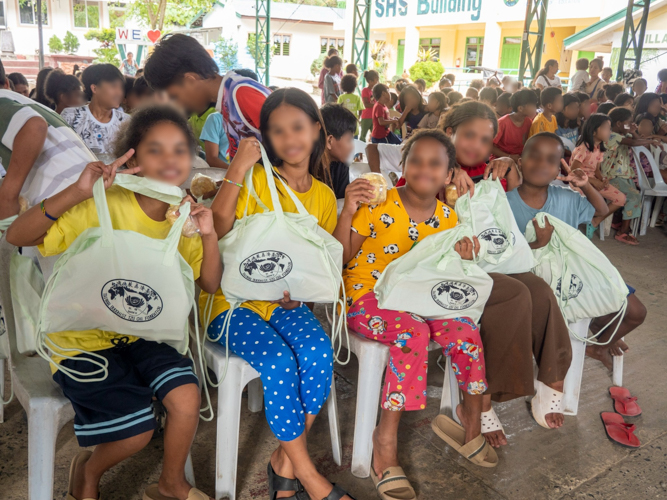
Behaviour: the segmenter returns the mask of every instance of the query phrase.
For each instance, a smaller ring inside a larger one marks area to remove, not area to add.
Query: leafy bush
[[[69,31],[67,31],[65,36],[63,40],[63,47],[66,53],[71,54],[77,52],[80,46],[80,43],[78,39],[74,34]]]
[[[434,83],[438,81],[444,72],[444,67],[440,62],[432,61],[421,61],[423,62],[418,62],[409,68],[410,78],[414,81],[420,78],[425,79],[427,88],[431,87]]]
[[[84,38],[88,40],[94,40],[100,42],[101,46],[100,48],[93,49],[93,51],[97,56],[94,62],[97,63],[109,63],[117,65],[119,64],[118,52],[115,43],[115,30],[107,28],[105,29],[93,29],[85,33]]]
[[[63,51],[63,44],[61,40],[55,35],[53,35],[49,40],[48,42],[48,46],[51,54],[57,54]]]
[[[264,35],[260,32],[259,42],[256,47],[256,37],[255,33],[249,33],[248,39],[246,48],[247,52],[252,58],[256,64],[259,69],[264,69],[265,65],[265,40]],[[269,65],[273,58],[274,54],[273,50],[269,50]]]
[[[319,77],[320,72],[323,66],[325,60],[327,56],[326,52],[321,54],[318,58],[314,59],[310,67],[310,72],[313,77]]]
[[[238,44],[229,39],[221,38],[214,44],[214,53],[217,64],[221,73],[225,73],[228,71],[238,67]]]

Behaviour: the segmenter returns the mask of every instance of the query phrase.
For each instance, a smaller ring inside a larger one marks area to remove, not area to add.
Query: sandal
[[[270,500],[276,500],[276,496],[279,491],[295,491],[295,494],[282,500],[308,500],[309,497],[299,480],[295,478],[293,479],[282,477],[275,472],[269,460],[267,467],[267,472],[269,488],[269,496]]]
[[[620,415],[628,417],[635,417],[642,414],[642,410],[636,402],[638,398],[636,397],[632,397],[628,389],[621,387],[610,387],[609,392],[611,397],[614,401],[614,410]]]
[[[548,387],[547,385],[537,380],[537,388],[536,395],[532,398],[531,403],[532,414],[537,423],[541,426],[547,429],[552,429],[546,421],[546,415],[550,413],[563,413],[562,404],[563,393]]]
[[[160,493],[158,489],[158,484],[156,483],[147,487],[144,491],[143,500],[179,500],[175,497],[168,497]],[[197,488],[192,488],[189,492],[186,500],[210,500],[210,497]]]
[[[488,443],[482,434],[479,435],[469,442],[465,444],[465,431],[463,427],[452,419],[444,414],[440,414],[432,421],[431,425],[434,432],[450,446],[472,463],[486,468],[496,467],[498,463],[498,458],[496,452]]]
[[[639,243],[636,238],[628,233],[624,233],[620,234],[618,233],[613,237],[617,240],[623,243],[635,246],[640,244]]]
[[[401,467],[399,466],[388,467],[382,473],[381,478],[376,474],[372,464],[370,474],[379,496],[383,500],[416,500],[416,495],[414,490]]]
[[[489,411],[481,413],[481,424],[482,434],[485,434],[499,430],[504,433],[504,429],[498,417],[493,408],[492,407]]]
[[[323,500],[339,500],[343,497],[347,495],[353,500],[357,500],[339,486],[334,483],[331,491]]]
[[[586,235],[588,239],[592,239],[596,229],[598,228],[594,226],[590,223],[589,222],[586,226]]]
[[[641,446],[639,439],[634,433],[637,427],[633,424],[625,423],[622,416],[616,413],[608,412],[601,412],[600,415],[604,425],[605,431],[609,439],[623,446],[631,448],[637,448]]]
[[[68,488],[66,498],[66,500],[78,500],[73,496],[74,478],[75,472],[78,465],[86,462],[91,458],[92,452],[88,450],[82,450],[74,457],[71,463],[69,475]],[[85,498],[83,500],[97,500],[99,499]]]

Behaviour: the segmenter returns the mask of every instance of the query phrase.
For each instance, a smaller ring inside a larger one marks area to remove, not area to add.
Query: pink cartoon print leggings
[[[348,310],[347,319],[349,328],[369,339],[378,341],[390,347],[390,356],[386,372],[384,390],[381,405],[384,410],[409,411],[424,409],[426,405],[426,392],[428,361],[428,353],[427,348],[430,340],[434,340],[443,347],[443,355],[451,357],[454,371],[460,388],[470,394],[477,395],[484,393],[487,388],[483,351],[478,328],[471,319],[463,317],[445,320],[426,320],[412,313],[379,309],[374,293],[369,293],[356,300]]]

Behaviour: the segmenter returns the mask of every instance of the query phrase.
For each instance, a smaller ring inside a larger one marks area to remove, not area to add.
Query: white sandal
[[[499,430],[504,434],[504,429],[498,417],[493,408],[492,407],[489,411],[481,413],[481,433],[484,434],[490,433]]]
[[[551,429],[545,419],[546,415],[550,413],[563,413],[562,406],[563,393],[553,389],[541,382],[537,381],[536,384],[536,394],[531,401],[531,406],[533,417],[539,425],[547,429]]]

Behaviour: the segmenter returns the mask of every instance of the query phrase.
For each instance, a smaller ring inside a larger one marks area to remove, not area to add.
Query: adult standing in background
[[[599,58],[596,58],[589,62],[589,73],[590,79],[586,86],[585,91],[589,96],[592,99],[596,97],[598,90],[602,89],[605,82],[599,77],[603,67],[603,60]]]
[[[558,61],[551,59],[546,61],[545,65],[538,73],[534,81],[534,86],[541,90],[550,87],[562,88],[561,80],[557,75],[559,68]]]
[[[133,58],[133,52],[127,52],[127,58],[122,61],[119,67],[124,76],[129,76],[134,77],[136,74],[139,68],[136,62]]]

